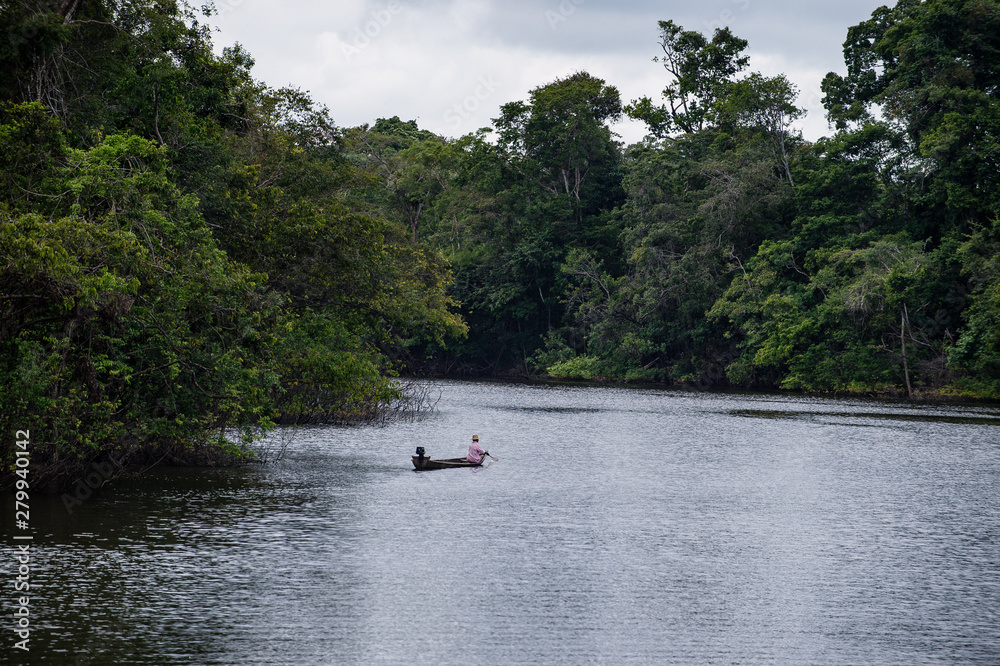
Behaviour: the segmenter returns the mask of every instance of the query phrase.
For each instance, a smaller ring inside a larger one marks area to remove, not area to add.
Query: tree
[[[920,203],[929,215],[941,219],[939,225],[966,230],[968,224],[986,224],[1000,205],[1000,151],[996,137],[1000,131],[1000,74],[995,65],[1000,55],[1000,4],[993,0],[902,0],[893,7],[876,10],[871,19],[851,28],[845,46],[848,75],[828,74],[823,83],[824,100],[830,119],[842,129],[869,123],[880,116],[908,141],[907,157],[913,176],[922,180]]]
[[[584,214],[581,191],[590,170],[616,160],[616,152],[607,123],[618,119],[622,113],[618,90],[585,72],[578,72],[570,76],[532,90],[530,103],[520,102],[508,103],[501,108],[501,116],[495,120],[499,136],[499,144],[506,152],[507,158],[521,174],[534,181],[548,194],[572,196],[579,216]]]
[[[207,30],[186,3],[100,1],[5,4],[0,9],[9,39],[0,44],[0,89],[7,99],[27,101],[0,106],[0,406],[4,441],[13,442],[12,427],[28,415],[46,422],[31,438],[53,473],[63,464],[84,465],[92,459],[193,462],[246,459],[252,455],[246,436],[272,426],[275,419],[338,421],[381,414],[402,392],[392,379],[411,348],[463,335],[465,327],[446,291],[452,274],[439,253],[415,242],[390,208],[371,204],[371,174],[353,164],[342,134],[322,107],[294,88],[273,89],[250,78],[251,57],[237,47],[215,54]],[[0,455],[9,462],[13,449],[3,446]]]
[[[790,129],[791,123],[804,114],[804,110],[793,105],[798,91],[783,75],[769,78],[756,72],[725,87],[722,96],[716,103],[720,125],[734,131],[747,131],[760,134],[769,141],[775,160],[780,163],[789,184],[794,186],[789,159]]]
[[[1000,397],[1000,328],[996,324],[1000,314],[1000,224],[996,221],[989,225],[978,229],[961,245],[955,255],[961,259],[963,273],[969,278],[971,296],[968,307],[963,314],[964,324],[960,335],[948,351],[950,367],[957,373],[954,389],[956,393],[987,397],[995,399]]]
[[[20,155],[18,162],[0,165],[8,183],[11,168],[34,163],[34,188],[21,201],[6,201],[0,215],[0,307],[4,308],[0,340],[3,430],[7,434],[27,418],[40,424],[31,431],[45,473],[70,471],[101,456],[117,462],[196,451],[204,462],[246,455],[225,437],[230,428],[246,434],[269,422],[271,393],[278,383],[268,349],[277,312],[274,300],[260,289],[262,277],[229,262],[215,244],[192,196],[184,194],[170,178],[166,150],[134,135],[111,135],[87,151],[68,149],[58,124],[38,103],[6,108],[0,132],[4,155]],[[46,126],[47,144],[34,144],[35,157],[25,156],[24,129],[38,139]]]
[[[596,268],[610,263],[602,257],[574,254],[563,268],[571,284],[568,339],[584,339],[584,351],[609,376],[637,378],[666,377],[705,384],[723,379],[722,369],[733,351],[718,322],[704,317],[735,273],[765,239],[786,234],[793,210],[792,154],[799,142],[789,131],[790,122],[801,113],[793,104],[796,92],[784,77],[767,78],[756,73],[736,81],[735,76],[746,66],[745,41],[722,29],[710,40],[668,22],[661,22],[663,63],[674,79],[664,94],[670,104],[652,112],[649,100],[627,107],[632,115],[646,120],[655,136],[678,131],[682,134],[657,141],[651,138],[627,151],[623,165],[626,199],[616,212],[621,254],[628,259],[617,274]]]
[[[457,149],[428,131],[418,129],[415,120],[404,123],[397,117],[388,120],[380,118],[373,127],[361,126],[347,132],[348,149],[356,154],[360,166],[372,175],[372,203],[386,213],[395,213],[410,229],[414,244],[418,241],[420,228],[426,212],[454,174]]]
[[[717,29],[710,41],[699,32],[687,31],[670,20],[659,22],[660,34],[660,46],[664,55],[654,58],[654,62],[660,62],[672,79],[662,93],[668,104],[656,106],[647,96],[634,101],[624,109],[629,116],[646,122],[652,134],[659,139],[677,132],[693,134],[712,126],[716,116],[716,103],[725,93],[726,87],[734,81],[734,77],[747,66],[750,57],[741,55],[748,41],[735,37],[727,27]]]
[[[573,247],[586,247],[604,257],[614,257],[617,234],[608,213],[621,199],[618,147],[607,124],[620,115],[619,91],[583,71],[531,90],[528,100],[505,104],[495,122],[497,139],[491,143],[483,132],[468,136],[448,145],[450,178],[434,199],[430,240],[445,252],[455,271],[454,297],[462,303],[462,312],[470,327],[469,341],[452,346],[450,355],[439,356],[439,362],[472,373],[530,373],[528,361],[548,331],[562,326],[562,299],[566,281],[559,267]],[[407,157],[418,158],[416,145],[407,151]]]

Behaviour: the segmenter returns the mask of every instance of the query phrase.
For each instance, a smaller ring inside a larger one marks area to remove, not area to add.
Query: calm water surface
[[[1000,410],[974,407],[913,407],[899,403],[628,389],[445,382],[433,417],[383,428],[318,428],[299,431],[279,465],[241,470],[164,470],[135,483],[106,488],[68,514],[61,501],[32,497],[34,630],[27,661],[36,663],[235,664],[1000,664]],[[435,458],[462,455],[473,432],[499,460],[482,468],[415,472],[408,458],[419,445]],[[12,508],[4,505],[5,545],[10,544]],[[2,654],[13,659],[13,632],[7,628]],[[5,579],[12,578],[10,552],[4,556]],[[6,583],[5,608],[15,600]]]

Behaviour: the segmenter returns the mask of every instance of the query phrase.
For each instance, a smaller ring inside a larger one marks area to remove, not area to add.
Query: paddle
[[[489,457],[490,458],[494,461],[498,461],[500,459],[498,458],[493,456],[487,451],[488,452],[484,452],[484,455]]]

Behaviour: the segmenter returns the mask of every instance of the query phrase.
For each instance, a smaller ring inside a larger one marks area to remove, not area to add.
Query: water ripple
[[[58,498],[33,500],[32,523],[39,531],[33,563],[35,630],[29,663],[240,664],[617,664],[622,663],[911,664],[1000,662],[1000,468],[996,413],[986,408],[903,407],[900,403],[635,389],[444,382],[438,413],[422,421],[379,428],[304,428],[294,436],[287,459],[274,466],[236,470],[163,470],[137,483],[106,487],[69,515]],[[500,460],[479,468],[414,473],[408,457],[418,445],[436,457],[461,456],[473,431]]]

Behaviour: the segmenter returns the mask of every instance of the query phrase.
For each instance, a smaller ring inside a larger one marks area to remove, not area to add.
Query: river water
[[[437,410],[428,418],[378,427],[305,429],[296,434],[280,464],[237,470],[161,470],[137,482],[106,486],[69,513],[59,498],[32,497],[33,551],[30,653],[14,652],[13,621],[5,620],[3,655],[17,662],[83,664],[1000,664],[1000,411],[995,408],[915,406],[888,402],[620,388],[447,382],[436,384]],[[462,455],[473,432],[498,460],[481,468],[415,472],[409,458],[418,445],[434,458]],[[4,535],[10,535],[12,507],[4,504]],[[5,579],[5,609],[17,599]],[[8,550],[3,577],[13,569]]]

